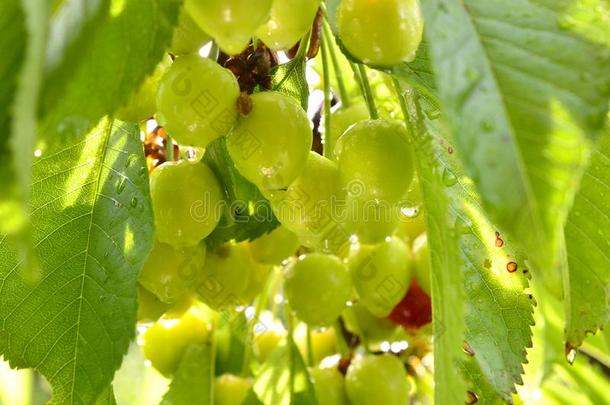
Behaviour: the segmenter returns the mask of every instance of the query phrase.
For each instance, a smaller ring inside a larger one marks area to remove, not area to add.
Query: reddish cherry
[[[388,318],[395,323],[409,329],[417,329],[431,322],[432,316],[431,297],[424,291],[420,287],[414,277],[406,294],[400,302],[392,311]]]

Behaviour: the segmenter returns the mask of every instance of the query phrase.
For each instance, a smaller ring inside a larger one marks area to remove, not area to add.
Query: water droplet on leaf
[[[557,25],[559,29],[563,30],[567,30],[573,27],[574,25],[573,21],[568,17],[562,17],[557,19]]]
[[[122,177],[118,180],[116,187],[116,192],[119,194],[121,194],[124,190],[126,186],[126,178]]]
[[[518,267],[517,263],[513,261],[511,261],[507,263],[506,268],[509,273],[514,273],[516,270],[517,272]]]
[[[443,184],[447,187],[450,187],[456,184],[458,180],[456,176],[450,169],[446,168],[443,171],[442,176],[442,180]]]
[[[481,127],[484,131],[489,132],[493,130],[494,128],[494,126],[493,121],[486,119],[481,122]]]
[[[440,110],[436,109],[432,110],[429,110],[425,111],[425,113],[428,119],[431,120],[435,120],[439,118],[440,118],[441,114]]]
[[[472,224],[469,219],[463,219],[462,217],[458,216],[457,216],[455,220],[454,228],[458,234],[464,235],[473,233],[472,226]]]
[[[125,164],[125,168],[127,168],[138,158],[134,155],[130,155],[126,160]]]

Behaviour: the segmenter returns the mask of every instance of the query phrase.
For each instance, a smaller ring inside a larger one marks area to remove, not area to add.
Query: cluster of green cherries
[[[224,137],[229,155],[238,173],[257,187],[270,204],[281,226],[253,241],[231,242],[207,251],[206,239],[219,224],[226,191],[212,169],[199,159],[171,160],[154,169],[150,176],[150,190],[156,229],[155,245],[139,277],[140,291],[139,321],[152,323],[142,337],[145,356],[157,370],[168,377],[175,373],[188,346],[210,342],[220,313],[248,307],[273,284],[299,322],[293,333],[303,356],[319,364],[324,357],[337,353],[335,328],[341,318],[343,327],[364,340],[391,340],[399,325],[417,328],[430,319],[409,324],[409,292],[418,289],[429,295],[428,251],[408,132],[403,122],[387,119],[369,119],[368,110],[362,103],[338,109],[331,115],[331,132],[324,135],[334,147],[323,156],[312,151],[312,128],[306,113],[296,99],[274,90],[242,95],[235,75],[214,60],[199,56],[198,49],[211,39],[228,55],[239,54],[255,38],[273,51],[286,51],[307,34],[321,5],[319,0],[185,0],[169,52],[176,58],[163,61],[116,117],[138,122],[155,114],[156,120],[179,145],[201,151],[218,138]],[[370,65],[387,66],[412,59],[421,40],[422,21],[417,0],[341,0],[337,10],[338,35],[349,54]],[[337,368],[312,367],[311,374],[320,404],[404,404],[412,389],[402,362],[393,354],[365,354],[354,357],[344,376]],[[229,374],[217,376],[214,391],[215,404],[241,404],[251,386],[251,378]],[[286,332],[272,314],[267,329],[254,340],[253,355],[262,364],[286,337]],[[417,206],[420,215],[404,214]]]

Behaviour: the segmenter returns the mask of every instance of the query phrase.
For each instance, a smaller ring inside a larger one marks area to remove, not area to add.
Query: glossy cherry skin
[[[275,51],[288,50],[298,42],[307,32],[311,27],[318,8],[320,3],[320,0],[275,0],[272,6],[270,19],[256,31],[256,36],[260,39],[271,49]]]
[[[351,293],[352,285],[348,270],[341,260],[334,256],[316,253],[312,253],[302,256],[291,265],[285,276],[286,279],[284,289],[291,307],[299,318],[311,326],[323,326],[332,324],[341,314]]]
[[[268,20],[273,0],[185,0],[185,7],[202,29],[214,38],[221,50],[230,55],[238,54],[244,50],[248,44],[256,29]]]
[[[178,57],[160,80],[156,95],[157,113],[157,120],[178,143],[185,146],[204,147],[213,140],[228,133],[234,125],[237,119],[238,113],[236,105],[240,90],[236,77],[231,72],[210,59],[200,57],[197,53]]]
[[[351,54],[365,63],[380,66],[390,66],[414,59],[416,51],[422,39],[423,27],[423,20],[418,0],[386,0],[382,1],[362,0],[342,0],[339,6],[337,20],[341,41]]]
[[[204,163],[191,163],[186,161],[167,162],[156,168],[150,175],[150,190],[155,221],[156,237],[158,241],[169,244],[178,249],[194,246],[211,233],[219,222],[221,214],[221,202],[223,197],[220,185],[211,169]]]
[[[295,233],[302,245],[319,248],[324,251],[332,251],[335,244],[339,245],[349,238],[349,234],[344,230],[339,222],[341,213],[339,203],[342,199],[339,173],[336,163],[312,151],[309,153],[305,167],[301,174],[293,181],[285,192],[270,193],[269,197],[274,212],[279,221],[288,229]]]
[[[290,184],[304,169],[312,142],[312,133],[309,121],[305,112],[293,98],[278,92],[269,91],[251,94],[252,110],[245,116],[241,116],[227,139],[227,147],[232,159],[241,175],[259,187],[260,191],[286,189]]]
[[[407,294],[393,310],[389,316],[390,320],[408,329],[418,329],[432,321],[432,305],[430,296],[423,290],[419,286],[414,277],[407,293]]]
[[[381,355],[367,355],[355,359],[349,366],[345,379],[346,388],[349,399],[353,405],[371,405],[375,404],[394,405],[404,405],[409,403],[409,396],[410,386],[405,369],[401,361],[395,356],[388,354]]]
[[[401,299],[407,290],[411,276],[412,257],[409,247],[400,239],[394,237],[375,245],[368,245],[362,244],[353,246],[348,256],[348,265],[354,285],[360,299],[359,302],[374,316],[382,318],[387,316]]]

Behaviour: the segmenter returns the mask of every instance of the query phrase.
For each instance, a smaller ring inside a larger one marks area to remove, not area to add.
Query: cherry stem
[[[307,34],[302,37],[299,43],[299,47],[294,59],[301,59],[305,57],[308,47],[308,43],[310,39],[311,34],[311,30],[307,32]]]
[[[252,320],[248,323],[248,327],[246,333],[246,342],[249,343],[253,342],[252,336],[254,332],[254,328],[259,320],[259,317],[262,311],[268,304],[268,298],[272,289],[275,284],[276,274],[270,274],[266,281],[261,294],[259,296],[256,301],[255,310]],[[244,376],[248,376],[250,371],[250,361],[252,357],[252,344],[246,344],[245,346],[241,374]]]
[[[354,321],[356,325],[355,325],[359,333],[359,335],[362,345],[365,350],[366,353],[369,354],[372,352],[370,347],[370,343],[368,338],[365,337],[365,334],[363,329],[360,324],[359,320],[355,316],[353,320]]]
[[[171,136],[166,132],[165,144],[166,150],[166,161],[170,162],[174,161],[174,153],[173,140]]]
[[[351,103],[346,89],[341,68],[338,61],[334,46],[331,41],[334,37],[332,33],[326,20],[323,26],[323,41],[327,41],[328,45],[327,48],[328,48],[336,79],[339,89],[341,103],[343,107],[349,107]]]
[[[375,102],[364,64],[357,64],[357,69],[352,63],[352,68],[354,71],[355,76],[359,82],[361,90],[366,102],[367,106],[369,110],[369,114],[371,119],[378,119],[379,117],[378,111]]]
[[[344,358],[348,356],[350,352],[349,346],[345,340],[341,326],[338,320],[334,323],[333,327],[335,331],[336,338],[338,351],[342,358]]]
[[[286,319],[287,321],[288,335],[287,333],[289,356],[288,354],[289,364],[289,384],[291,397],[293,397],[294,392],[295,372],[295,366],[294,351],[293,349],[295,345],[293,333],[294,333],[294,320],[291,308],[290,308],[289,304],[285,304]]]
[[[309,366],[314,366],[314,362],[313,347],[311,329],[308,325],[307,328],[307,337],[306,335],[307,341],[307,361]]]
[[[323,153],[325,157],[330,159],[332,157],[333,145],[334,141],[331,135],[331,111],[330,113],[331,105],[330,76],[327,51],[328,45],[326,36],[323,36],[321,43],[321,53],[323,69],[323,78],[324,100],[324,144]]]
[[[418,130],[423,126],[420,107],[417,99],[412,99],[414,106],[413,113],[409,110],[406,99],[399,82],[396,78],[392,78],[393,83],[394,87],[394,91],[399,101],[402,112],[404,117],[404,121],[412,138],[413,137],[420,132]]]

